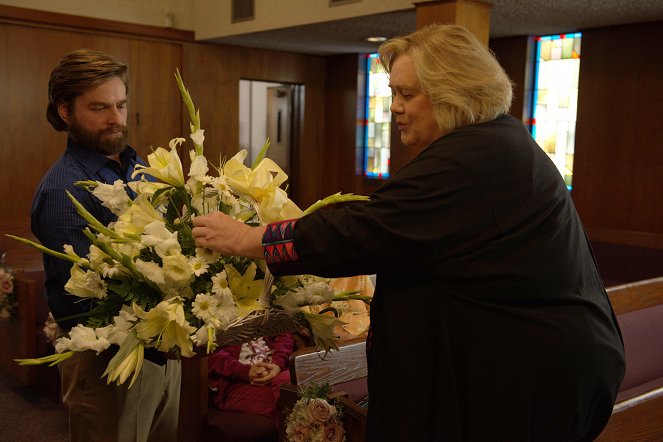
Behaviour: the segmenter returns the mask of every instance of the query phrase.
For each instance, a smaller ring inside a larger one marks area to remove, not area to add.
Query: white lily
[[[288,198],[286,192],[280,187],[288,178],[284,171],[272,160],[268,158],[263,158],[253,170],[245,166],[244,161],[247,155],[247,150],[242,150],[224,164],[223,169],[227,185],[241,195],[245,195],[255,201],[261,222],[267,223],[281,219],[281,214],[284,209],[289,214],[302,216],[303,212]]]
[[[193,269],[186,257],[180,253],[163,256],[163,269],[165,277],[165,283],[174,290],[179,290],[184,288],[188,288],[194,277]]]
[[[122,180],[118,179],[112,184],[107,184],[98,182],[96,186],[92,191],[92,194],[96,196],[101,201],[103,206],[108,208],[117,215],[123,213],[130,205],[131,201],[126,191],[125,184]]]
[[[196,331],[196,328],[191,326],[185,319],[182,298],[176,297],[169,300],[160,302],[157,306],[146,312],[137,305],[133,303],[133,310],[137,317],[141,319],[135,327],[137,337],[146,341],[154,341],[157,348],[161,351],[167,352],[177,348],[181,352],[182,356],[189,357],[194,356],[193,345],[190,335]]]
[[[95,329],[96,334],[100,338],[105,338],[112,344],[120,345],[124,340],[138,318],[130,312],[130,307],[125,305],[114,318],[114,323],[107,326]]]
[[[70,278],[64,287],[67,292],[82,298],[95,298],[102,299],[107,296],[106,288],[106,284],[102,279],[100,274],[89,270],[84,270],[78,265],[73,265],[70,271]]]
[[[148,195],[141,194],[136,197],[133,203],[112,225],[113,230],[119,235],[123,237],[136,237],[142,233],[145,226],[155,221],[163,221],[163,215],[155,209],[149,200]]]
[[[181,161],[175,147],[171,147],[170,151],[160,147],[158,147],[154,152],[148,155],[147,159],[150,166],[136,165],[133,173],[132,178],[139,174],[145,174],[150,175],[159,180],[175,187],[183,187],[185,182]]]
[[[205,139],[204,134],[204,130],[200,129],[190,134],[190,137],[195,144],[198,145],[202,146],[204,142]]]
[[[177,232],[171,232],[166,226],[165,222],[161,220],[155,220],[145,226],[143,232],[141,239],[141,243],[146,246],[152,246],[158,255],[162,258],[167,255],[177,254],[181,253],[181,247],[178,241],[178,236]]]
[[[119,385],[124,383],[132,373],[133,375],[129,388],[133,385],[142,370],[144,359],[144,342],[137,337],[135,333],[129,332],[122,343],[118,352],[110,361],[105,371],[102,376],[107,376],[107,383],[109,384],[114,381]]]
[[[105,350],[110,346],[110,342],[103,337],[97,336],[95,329],[78,324],[69,331],[68,336],[57,339],[54,347],[59,354],[67,350],[78,352],[83,351],[92,350],[98,353]]]
[[[134,263],[137,269],[144,277],[146,279],[160,286],[165,286],[165,277],[163,269],[159,264],[151,261],[144,261],[139,259]]]

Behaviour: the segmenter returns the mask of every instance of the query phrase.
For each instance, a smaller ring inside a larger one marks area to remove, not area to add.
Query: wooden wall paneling
[[[153,148],[161,147],[168,148],[168,144],[171,139],[177,137],[188,138],[187,148],[193,146],[189,140],[189,129],[187,123],[186,132],[182,132],[181,124],[184,110],[183,104],[174,75],[177,69],[182,70],[182,44],[132,39],[130,43],[129,76],[130,80],[128,124],[130,143],[145,160]]]
[[[305,99],[302,131],[297,154],[297,163],[293,165],[293,181],[298,185],[291,191],[291,198],[303,208],[324,196],[320,178],[324,165],[324,117],[325,111],[324,94],[325,60],[321,57],[284,53],[280,52],[215,45],[195,44],[185,44],[183,58],[184,71],[183,76],[195,101],[200,108],[202,125],[206,130],[206,157],[216,165],[221,157],[229,158],[239,150],[239,79],[302,84],[305,88]]]
[[[357,193],[356,162],[356,133],[357,122],[356,118],[358,101],[357,74],[359,67],[359,57],[355,54],[337,55],[328,57],[325,91],[325,102],[329,110],[326,115],[325,138],[324,167],[322,171],[324,184],[323,190],[327,195],[340,191]]]
[[[529,74],[534,68],[527,63],[534,57],[530,57],[531,45],[531,38],[526,36],[492,39],[489,42],[489,47],[494,53],[500,64],[514,84],[513,97],[510,114],[522,120],[528,119],[530,114],[530,104],[532,89],[532,80]]]
[[[663,69],[653,61],[663,56],[663,22],[587,30],[583,32],[583,46],[580,70],[573,198],[592,239],[599,239],[606,242],[647,246],[637,243],[637,238],[646,237],[650,247],[661,247],[663,243],[663,209],[659,197],[663,192],[663,125],[660,120],[663,112]]]
[[[28,219],[34,192],[43,175],[66,148],[66,134],[57,132],[46,122],[47,86],[50,72],[65,53],[80,48],[98,49],[112,54],[124,61],[129,59],[129,43],[126,39],[26,26],[6,24],[0,24],[0,31],[11,43],[6,46],[7,59],[11,61],[7,70],[7,87],[2,88],[4,106],[0,112],[0,119],[6,124],[0,152],[0,160],[3,170],[12,170],[16,173],[0,173],[0,194],[7,199],[6,204],[0,204],[0,219],[17,218]]]
[[[336,111],[325,102],[326,61],[324,57],[311,56],[282,52],[251,49],[241,49],[240,77],[246,79],[300,84],[304,85],[304,106],[299,146],[292,146],[297,151],[294,157],[295,161],[292,166],[293,186],[290,193],[293,200],[303,208],[326,196],[322,179],[322,172],[326,167],[324,153],[326,148],[324,144],[324,130],[328,113]]]
[[[232,48],[219,47],[214,45],[196,44],[185,44],[183,48],[183,59],[181,72],[184,82],[190,93],[196,107],[200,110],[201,126],[205,131],[205,155],[210,163],[218,167],[223,158],[229,159],[239,150],[239,80],[234,81],[237,76],[237,51]],[[186,110],[182,107],[183,117],[183,133],[188,133],[188,115]]]

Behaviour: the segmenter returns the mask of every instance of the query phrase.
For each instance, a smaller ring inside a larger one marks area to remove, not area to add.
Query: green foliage
[[[300,395],[304,398],[309,399],[318,398],[322,398],[326,399],[331,392],[331,386],[329,382],[319,384],[315,382],[312,382],[300,387]]]

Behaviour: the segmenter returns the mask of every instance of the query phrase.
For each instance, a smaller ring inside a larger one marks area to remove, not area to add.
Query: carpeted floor
[[[65,442],[69,440],[67,413],[63,406],[39,395],[33,389],[19,385],[13,378],[0,370],[0,442]]]

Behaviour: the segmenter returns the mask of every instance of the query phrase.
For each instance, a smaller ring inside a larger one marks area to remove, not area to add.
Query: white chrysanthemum
[[[206,273],[209,268],[209,263],[201,258],[195,257],[189,257],[189,263],[195,276],[199,276]]]
[[[215,294],[221,294],[225,289],[229,289],[228,281],[226,272],[224,270],[211,277],[212,285],[212,292]]]
[[[212,251],[211,249],[198,247],[195,251],[196,257],[197,258],[209,264],[216,262],[220,256],[220,253]]]
[[[204,293],[198,293],[192,304],[192,313],[207,324],[212,326],[217,329],[219,328],[221,324],[218,318],[219,314],[218,309],[220,298],[217,296]]]

